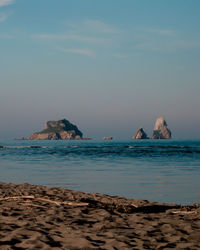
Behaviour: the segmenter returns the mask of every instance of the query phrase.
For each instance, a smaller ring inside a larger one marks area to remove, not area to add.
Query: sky
[[[135,133],[138,127],[142,126],[147,133],[151,137],[156,118],[163,116],[171,129],[173,138],[178,139],[200,139],[200,97],[200,34],[199,30],[200,22],[200,0],[194,0],[58,0],[0,0],[0,139],[9,139],[16,137],[28,136],[32,133],[43,129],[46,121],[63,119],[64,118],[77,125],[84,135],[98,139],[104,136],[113,136],[117,139],[130,139]]]

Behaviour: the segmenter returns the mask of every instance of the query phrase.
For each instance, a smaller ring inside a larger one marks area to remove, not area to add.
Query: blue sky
[[[68,0],[0,0],[0,131],[0,139],[25,136],[43,128],[46,121],[65,118],[78,125],[85,135],[100,138],[104,136],[114,136],[119,139],[129,139],[136,131],[139,126],[143,127],[151,137],[156,117],[164,116],[172,130],[174,138],[200,138],[199,128],[200,124],[199,108],[200,104],[200,34],[199,30],[200,20],[200,0]]]

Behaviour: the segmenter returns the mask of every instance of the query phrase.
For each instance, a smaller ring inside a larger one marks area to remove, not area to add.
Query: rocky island
[[[53,121],[48,121],[46,124],[45,129],[40,132],[33,133],[28,139],[31,140],[77,140],[82,139],[82,133],[75,125],[71,123],[67,120],[65,119],[61,119],[63,120]]]
[[[135,136],[132,137],[132,139],[149,139],[147,135],[142,127],[140,127],[137,131],[135,135]]]
[[[165,119],[163,117],[159,117],[156,121],[154,128],[153,133],[152,139],[171,139],[171,132],[167,124]]]

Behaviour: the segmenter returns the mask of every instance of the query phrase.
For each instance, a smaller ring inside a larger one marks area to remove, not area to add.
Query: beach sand
[[[17,185],[13,184],[0,183],[0,249],[121,249],[200,249],[200,209],[197,205],[193,206],[184,206],[159,203],[142,200],[133,200],[124,198],[93,193],[89,194],[58,188],[53,188],[24,184]]]

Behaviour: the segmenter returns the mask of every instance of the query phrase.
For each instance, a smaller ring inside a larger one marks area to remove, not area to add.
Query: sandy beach
[[[0,183],[0,249],[200,249],[200,209],[198,205],[190,206],[184,206],[167,204],[130,199],[93,193],[88,194],[59,188],[52,188],[27,184],[22,184],[18,185],[12,184]]]

